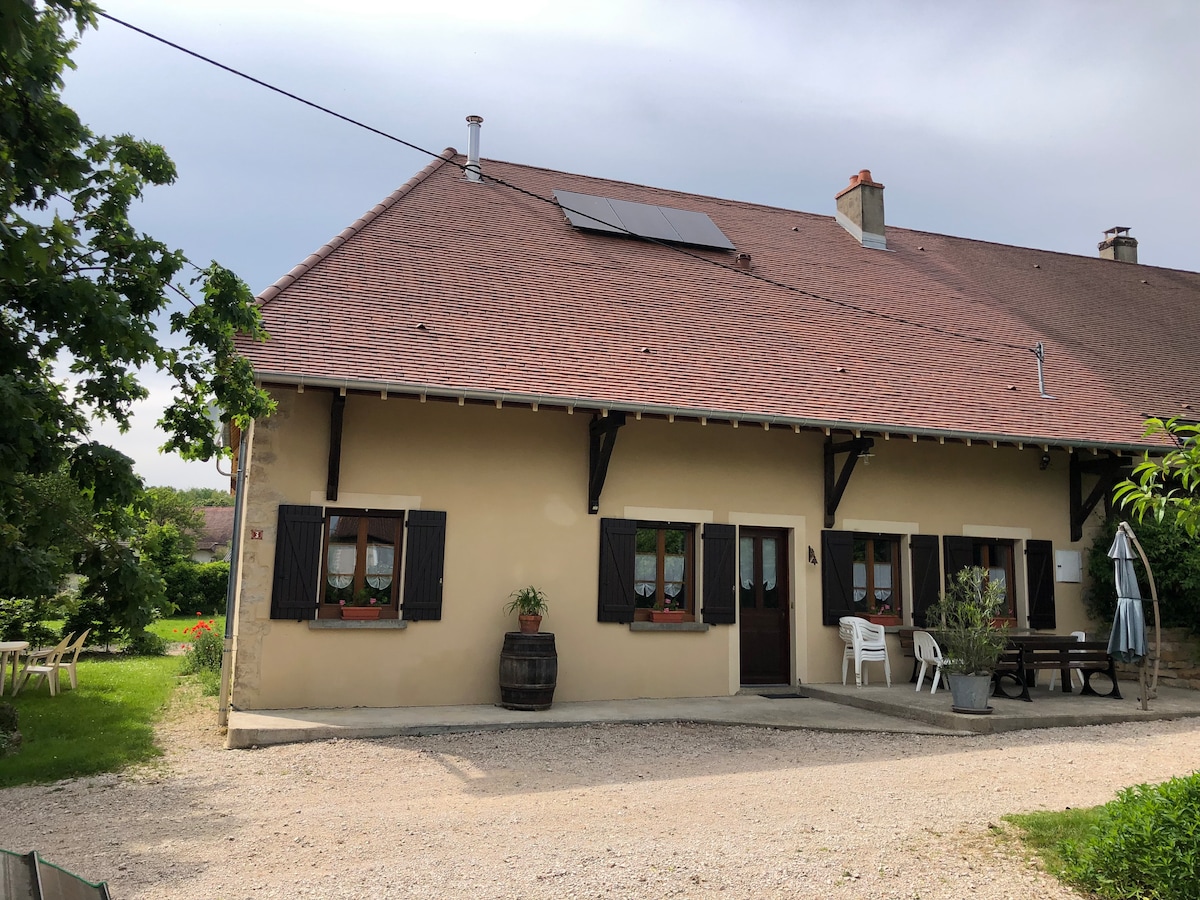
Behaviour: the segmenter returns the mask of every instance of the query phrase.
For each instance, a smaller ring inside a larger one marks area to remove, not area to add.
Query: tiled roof
[[[640,240],[578,231],[556,206],[497,184],[468,184],[450,150],[260,296],[269,342],[243,346],[261,379],[473,397],[504,397],[570,405],[893,431],[1116,447],[1143,445],[1142,422],[1147,415],[1196,417],[1200,396],[1200,274],[976,241],[888,226],[886,251],[864,249],[833,219],[832,184],[829,215],[818,215],[486,160],[482,171],[546,198],[558,189],[704,212],[752,261],[751,275],[735,270],[731,252],[688,248],[686,254]],[[1040,395],[1033,346],[1044,342],[1047,399]]]
[[[197,545],[198,549],[213,551],[217,548],[230,546],[233,532],[234,509],[231,505],[224,507],[201,507],[205,520],[204,528],[197,536]]]

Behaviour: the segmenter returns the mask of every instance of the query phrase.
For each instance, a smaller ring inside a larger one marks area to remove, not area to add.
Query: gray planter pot
[[[991,686],[991,677],[984,675],[949,674],[948,678],[952,697],[952,711],[975,714],[989,714],[993,710],[988,704]]]

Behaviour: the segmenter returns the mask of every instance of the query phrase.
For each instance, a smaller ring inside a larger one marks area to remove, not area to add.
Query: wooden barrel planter
[[[499,675],[502,707],[515,710],[545,710],[551,707],[556,684],[558,664],[554,636],[550,633],[527,634],[519,632],[506,632],[500,662]]]

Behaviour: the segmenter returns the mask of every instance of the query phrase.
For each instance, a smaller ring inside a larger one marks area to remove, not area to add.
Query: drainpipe
[[[230,572],[227,586],[226,615],[218,706],[218,727],[228,727],[229,705],[236,590],[240,573],[240,549],[245,502],[245,479],[249,434],[252,423],[241,433],[236,480],[233,530],[230,552]]]

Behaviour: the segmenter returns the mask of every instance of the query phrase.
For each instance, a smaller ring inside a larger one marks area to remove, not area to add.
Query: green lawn
[[[1018,827],[1027,845],[1040,854],[1047,870],[1058,877],[1063,878],[1065,874],[1065,862],[1062,855],[1063,844],[1067,842],[1081,844],[1099,819],[1100,807],[1092,807],[1059,811],[1039,811],[1030,813],[1007,815],[1002,818]]]
[[[178,657],[114,657],[82,657],[78,666],[79,689],[71,691],[65,671],[60,684],[68,687],[52,698],[46,685],[29,683],[15,699],[7,691],[1,701],[13,703],[23,741],[20,752],[0,759],[0,787],[35,782],[45,782],[117,770],[158,756],[161,752],[154,742],[153,726],[176,688],[180,661]]]
[[[160,619],[153,622],[145,629],[162,637],[170,643],[186,643],[190,635],[186,633],[186,629],[191,628],[199,621],[211,623],[211,628],[219,635],[224,636],[225,615],[193,617],[179,616]]]

